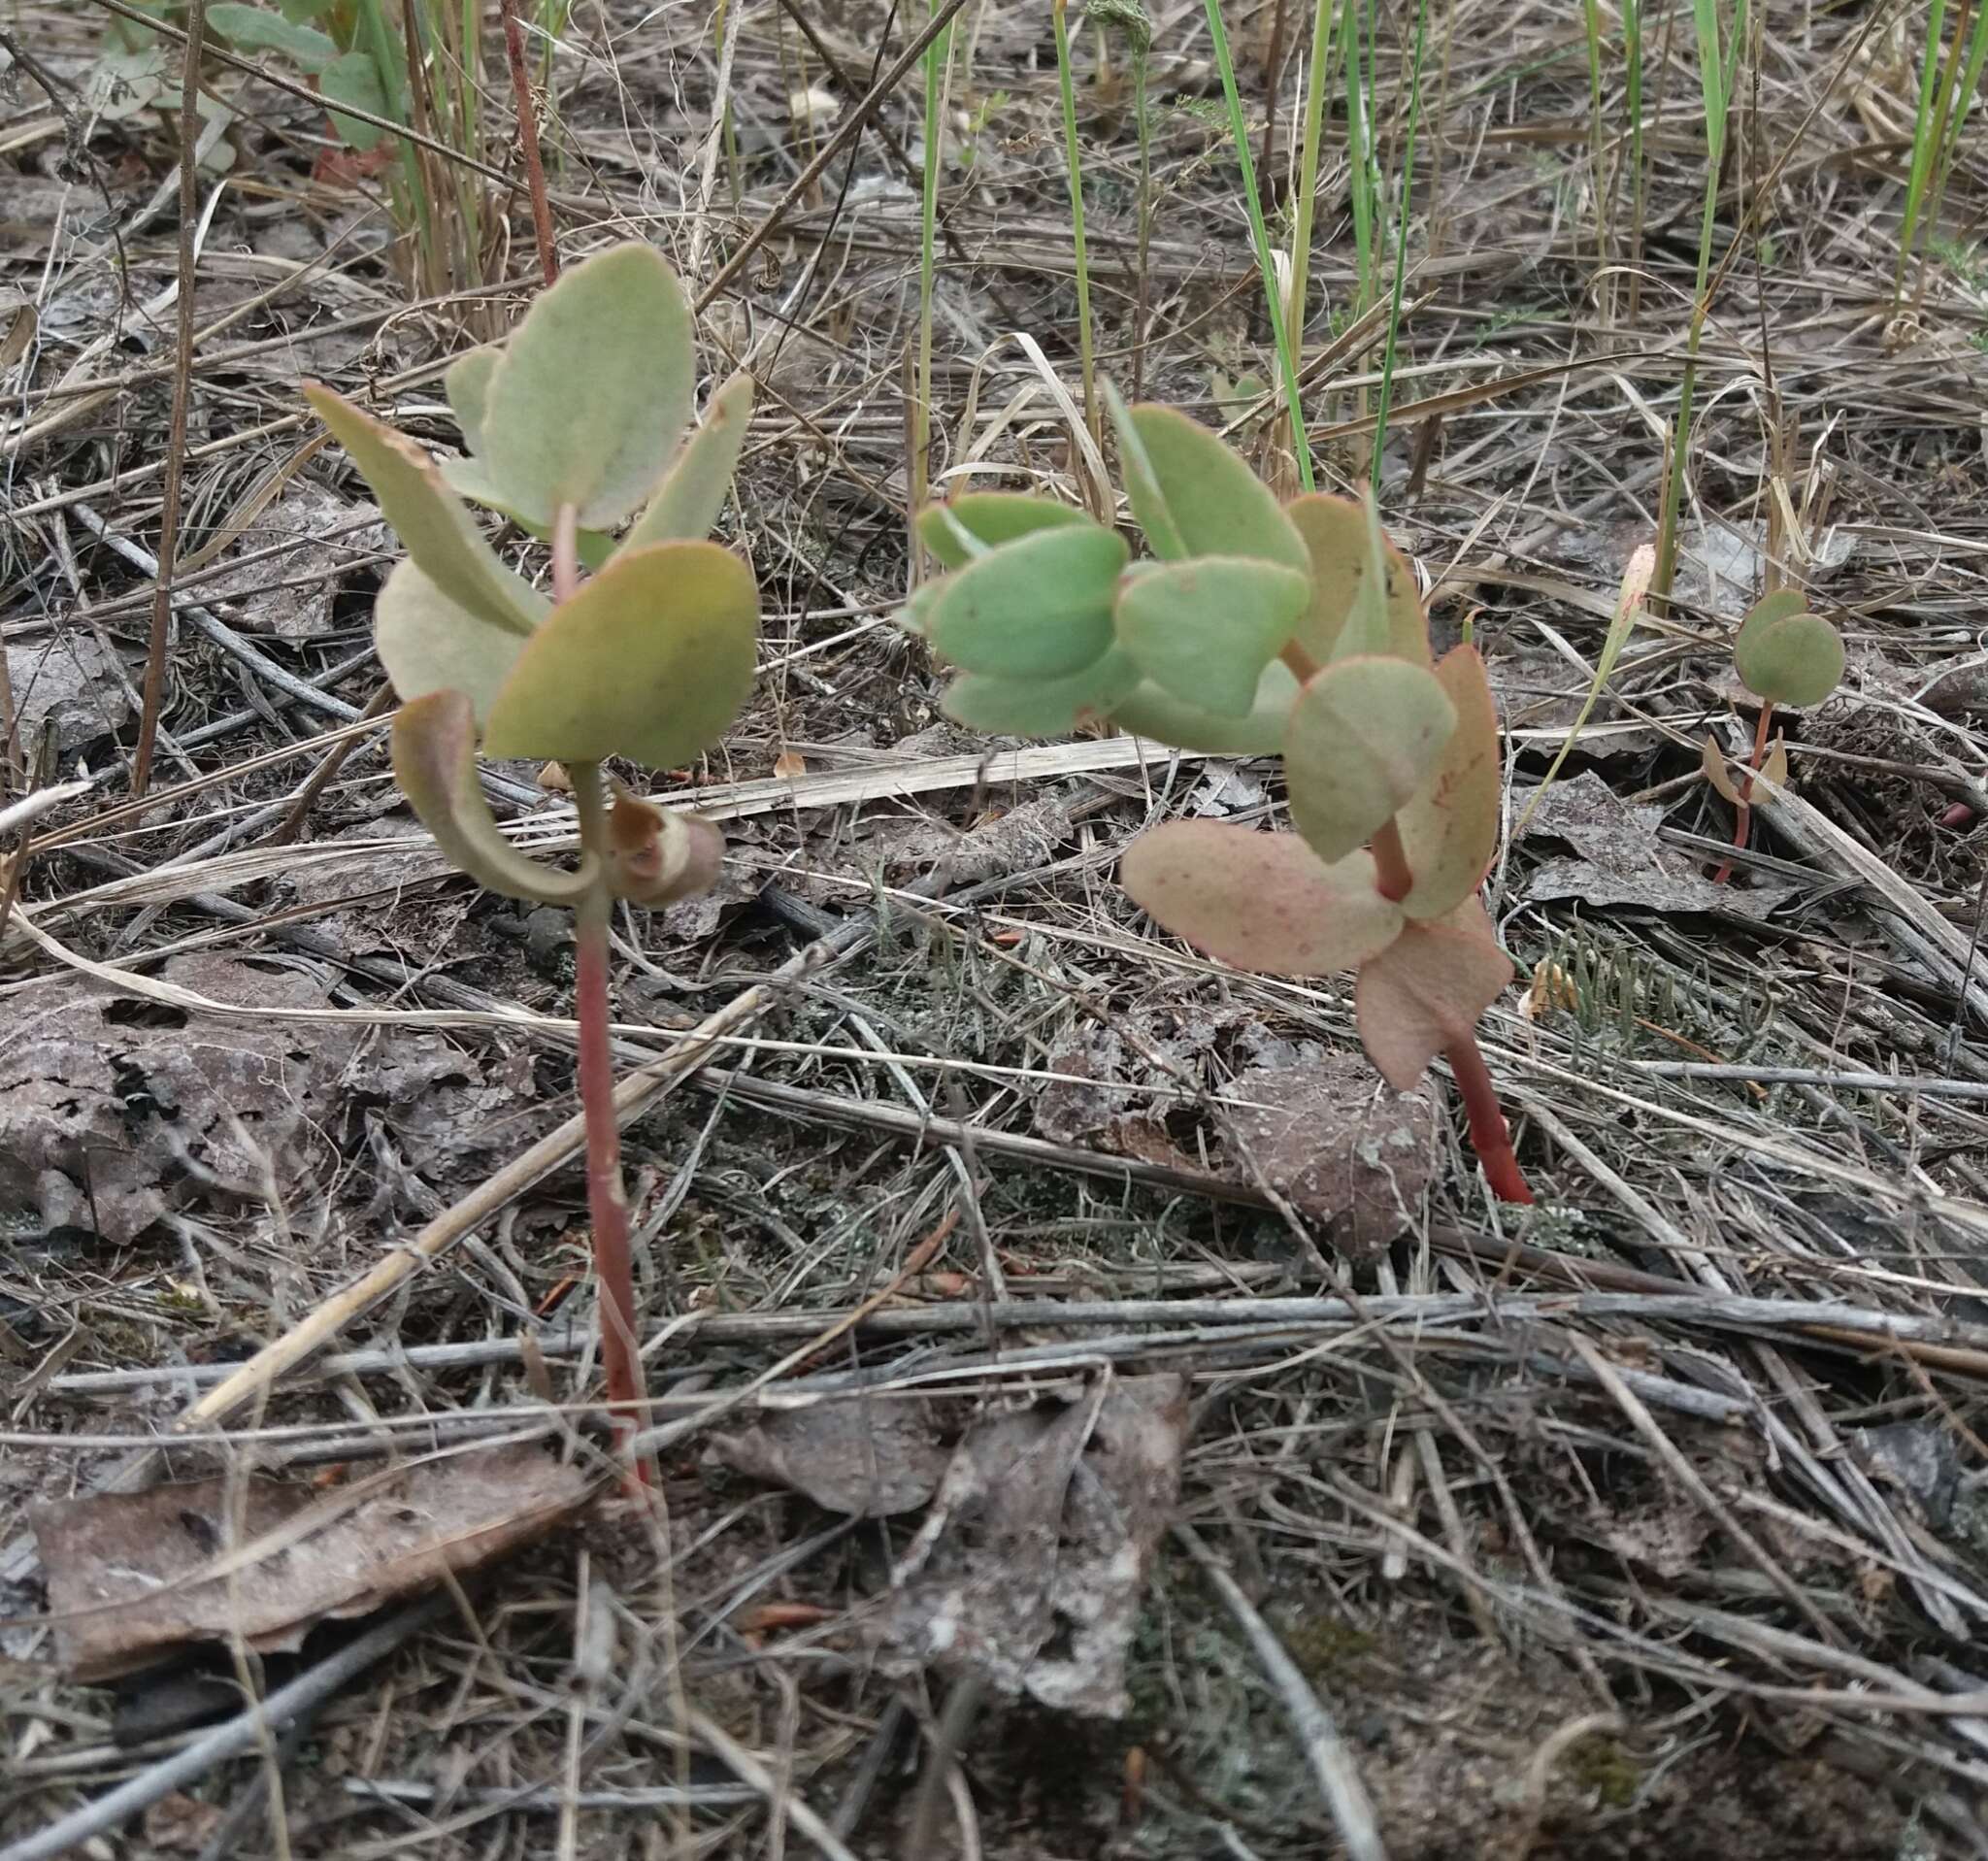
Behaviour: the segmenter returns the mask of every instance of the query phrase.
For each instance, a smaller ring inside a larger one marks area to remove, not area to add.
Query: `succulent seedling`
[[[1282,755],[1295,834],[1203,821],[1166,823],[1139,837],[1121,862],[1124,888],[1166,929],[1239,968],[1308,978],[1357,970],[1356,1009],[1363,1045],[1391,1086],[1411,1090],[1439,1051],[1449,1059],[1490,1185],[1504,1200],[1531,1202],[1474,1029],[1512,974],[1476,894],[1495,850],[1501,801],[1498,719],[1481,657],[1468,645],[1432,663],[1425,615],[1409,566],[1383,536],[1373,505],[1309,493],[1284,506],[1214,434],[1176,411],[1110,398],[1129,503],[1153,557],[1134,562],[1121,537],[1068,507],[1022,494],[968,493],[920,514],[921,536],[948,573],[920,588],[900,620],[960,670],[943,699],[947,714],[973,728],[1024,735],[1057,735],[1093,718],[1194,751]]]
[[[1785,588],[1765,596],[1744,615],[1734,642],[1735,667],[1742,682],[1761,699],[1748,773],[1737,785],[1726,773],[1724,755],[1708,737],[1703,763],[1708,781],[1736,810],[1734,848],[1743,849],[1748,840],[1752,772],[1765,771],[1777,785],[1786,778],[1786,752],[1777,740],[1770,753],[1770,733],[1774,706],[1805,707],[1822,703],[1835,691],[1842,677],[1846,657],[1840,637],[1827,620],[1809,611],[1802,592]],[[1726,882],[1734,868],[1729,856],[1713,875],[1715,882]]]
[[[707,538],[726,494],[746,431],[752,391],[743,375],[716,391],[689,436],[696,369],[692,316],[679,281],[651,248],[626,244],[571,270],[540,297],[505,347],[473,349],[450,367],[445,388],[471,455],[441,466],[416,443],[316,382],[303,390],[365,478],[407,551],[381,590],[375,612],[377,648],[402,702],[392,728],[393,764],[402,787],[449,861],[482,885],[511,897],[575,911],[580,1080],[586,1120],[588,1186],[610,1406],[625,1427],[644,1395],[609,1038],[608,926],[616,899],[655,909],[707,888],[717,874],[723,839],[708,820],[655,807],[603,777],[609,756],[665,768],[692,760],[718,739],[743,706],[754,675],[759,599],[748,565]],[[571,872],[523,854],[500,832],[479,785],[478,750],[487,755],[564,763],[576,802],[581,854]],[[457,492],[507,515],[550,543],[550,602],[494,554]]]

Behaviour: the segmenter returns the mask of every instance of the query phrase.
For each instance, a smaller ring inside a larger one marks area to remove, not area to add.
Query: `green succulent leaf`
[[[1426,667],[1431,661],[1426,618],[1411,565],[1384,536],[1379,539],[1385,586],[1377,640],[1373,633],[1373,603],[1362,598],[1370,581],[1374,539],[1370,533],[1368,509],[1362,502],[1323,493],[1309,493],[1294,500],[1284,512],[1306,544],[1311,574],[1312,601],[1294,638],[1321,665],[1335,656],[1357,610],[1362,623],[1355,637],[1366,636],[1373,643],[1359,649],[1381,652]]]
[[[331,37],[317,29],[286,19],[282,14],[236,0],[216,0],[207,8],[206,20],[210,29],[236,49],[248,51],[274,50],[306,74],[319,74],[339,56],[339,48]]]
[[[317,382],[305,382],[303,392],[366,479],[386,518],[415,562],[443,593],[480,622],[522,635],[531,633],[547,613],[547,603],[526,582],[504,567],[483,540],[465,507],[447,490],[432,459],[418,445]]]
[[[1309,575],[1310,561],[1304,543],[1269,489],[1239,455],[1212,431],[1173,408],[1144,403],[1127,410],[1113,405],[1132,509],[1157,554],[1166,560],[1214,554],[1254,557]]]
[[[923,583],[912,592],[904,607],[893,613],[892,621],[901,631],[917,639],[929,641],[932,615],[947,584],[942,581],[931,581]]]
[[[703,417],[676,456],[655,494],[623,542],[623,548],[637,548],[663,542],[697,540],[708,537],[723,506],[744,447],[753,404],[753,386],[750,375],[740,371],[713,393]]]
[[[1513,965],[1495,943],[1481,907],[1473,899],[1450,919],[1441,923],[1411,923],[1392,945],[1361,967],[1355,992],[1356,1015],[1363,1046],[1385,1080],[1399,1092],[1412,1090],[1433,1057],[1474,1033],[1479,1017],[1512,979]]]
[[[356,50],[343,53],[324,66],[318,76],[318,91],[328,105],[348,104],[379,117],[389,115],[388,102],[372,56]],[[386,134],[378,125],[344,114],[333,108],[330,113],[331,125],[342,140],[353,150],[364,153],[379,146]]]
[[[951,682],[941,703],[945,714],[968,728],[989,734],[1046,738],[1066,736],[1084,720],[1104,718],[1140,682],[1140,669],[1130,655],[1113,646],[1092,664],[1065,677],[1044,679],[1009,679],[975,673],[963,674]]]
[[[1742,681],[1759,696],[1774,704],[1800,708],[1822,703],[1836,689],[1842,677],[1846,658],[1840,637],[1826,619],[1807,611],[1801,593],[1783,589],[1761,600],[1743,619],[1734,644],[1735,665]]]
[[[1220,715],[1242,717],[1251,712],[1264,670],[1290,638],[1310,598],[1309,582],[1301,572],[1257,558],[1234,555],[1203,555],[1181,562],[1153,565],[1120,582],[1113,617],[1117,639],[1154,683],[1180,699]]]
[[[711,542],[693,541],[620,550],[602,572],[557,608],[528,643],[490,710],[483,747],[487,754],[588,762],[619,755],[654,767],[675,767],[689,761],[717,740],[739,713],[754,677],[758,601],[751,571],[738,556]]]
[[[960,570],[982,553],[1041,530],[1089,523],[1083,512],[1046,498],[1012,492],[971,492],[927,507],[918,514],[917,524],[921,541],[946,570]]]
[[[1243,716],[1223,716],[1180,700],[1150,681],[1143,681],[1112,708],[1112,721],[1124,731],[1197,753],[1252,756],[1276,755],[1281,751],[1288,716],[1300,690],[1296,678],[1282,662],[1275,659],[1263,670],[1251,710]]]
[[[1458,646],[1434,666],[1433,673],[1454,708],[1457,721],[1430,782],[1401,807],[1396,817],[1413,884],[1402,904],[1411,919],[1443,917],[1477,891],[1496,850],[1502,802],[1499,731],[1496,708],[1483,661],[1474,646]]]
[[[444,376],[445,396],[460,429],[466,447],[472,454],[481,450],[490,382],[501,358],[501,351],[493,346],[484,346],[465,351],[449,365]]]
[[[1096,662],[1112,643],[1112,598],[1130,552],[1118,535],[1087,521],[1039,530],[972,562],[938,584],[941,592],[927,614],[928,634],[934,648],[963,670],[1012,680],[1064,677]]]
[[[477,779],[475,724],[468,700],[461,692],[440,690],[404,704],[394,719],[391,756],[398,781],[443,852],[454,867],[489,889],[514,898],[547,904],[573,904],[591,887],[595,866],[591,855],[584,856],[580,871],[568,873],[541,865],[518,850],[498,829]]]
[[[1293,823],[1321,858],[1337,862],[1361,845],[1432,781],[1458,718],[1455,707],[1433,672],[1392,657],[1363,656],[1336,660],[1305,684],[1293,708],[1284,739],[1284,763]]]
[[[466,698],[479,724],[485,720],[497,695],[525,648],[527,635],[483,622],[447,596],[411,557],[394,566],[375,602],[376,649],[403,702],[411,702],[438,691],[456,691]]]
[[[536,301],[489,376],[484,401],[480,459],[487,482],[517,516],[549,531],[562,505],[576,506],[580,526],[604,532],[618,528],[654,490],[691,414],[695,375],[693,324],[684,291],[659,252],[645,245],[628,244],[600,253],[567,272]]]
[[[1390,946],[1403,931],[1404,914],[1375,889],[1374,859],[1363,850],[1328,866],[1295,835],[1262,832],[1217,821],[1180,821],[1164,824],[1135,839],[1121,862],[1120,881],[1127,893],[1164,927],[1218,960],[1248,971],[1297,977],[1322,977],[1366,962]]]

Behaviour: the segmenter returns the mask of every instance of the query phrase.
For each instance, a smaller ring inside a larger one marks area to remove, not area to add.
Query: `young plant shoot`
[[[404,790],[449,861],[484,886],[514,898],[575,911],[580,1082],[587,1128],[587,1177],[609,1400],[622,1427],[634,1424],[644,1392],[609,1039],[608,929],[616,899],[654,909],[706,889],[717,876],[723,839],[708,820],[652,807],[602,773],[610,756],[666,769],[691,761],[718,740],[744,704],[754,675],[758,598],[749,567],[707,537],[729,487],[750,413],[750,381],[738,376],[717,390],[688,438],[696,371],[693,318],[679,281],[651,248],[627,244],[580,264],[541,296],[506,346],[469,351],[448,370],[445,388],[471,455],[440,466],[414,442],[315,382],[303,390],[367,481],[409,554],[390,574],[376,602],[376,648],[402,702],[392,729],[393,764]],[[576,870],[557,870],[520,852],[499,830],[479,785],[478,750],[490,756],[563,762],[575,795],[581,848]],[[550,544],[552,601],[498,561],[461,498],[500,511]]]
[[[1052,736],[1092,718],[1193,751],[1282,755],[1295,834],[1203,821],[1167,823],[1140,837],[1123,857],[1126,891],[1169,931],[1234,966],[1301,978],[1357,970],[1357,1017],[1365,1048],[1392,1087],[1411,1090],[1438,1052],[1449,1059],[1490,1187],[1506,1201],[1531,1202],[1474,1029],[1512,974],[1476,895],[1495,849],[1501,800],[1498,718],[1481,658],[1467,645],[1432,663],[1425,615],[1409,566],[1384,538],[1372,504],[1309,493],[1284,507],[1219,438],[1176,411],[1110,398],[1131,508],[1155,558],[1134,562],[1121,537],[1067,507],[1021,494],[966,493],[920,515],[922,538],[948,573],[920,590],[900,620],[960,670],[944,702],[958,722],[988,732]]]
[[[1777,739],[1770,755],[1770,733],[1774,706],[1805,707],[1820,704],[1832,694],[1842,678],[1846,655],[1839,636],[1826,619],[1806,611],[1806,601],[1799,591],[1784,589],[1765,596],[1745,615],[1734,642],[1735,667],[1742,682],[1761,699],[1748,771],[1766,771],[1776,786],[1787,777],[1786,753]],[[1725,758],[1708,736],[1703,762],[1707,781],[1736,809],[1735,850],[1746,847],[1750,823],[1751,772],[1736,785],[1725,770]],[[1729,856],[1712,875],[1716,883],[1730,880],[1734,863]]]

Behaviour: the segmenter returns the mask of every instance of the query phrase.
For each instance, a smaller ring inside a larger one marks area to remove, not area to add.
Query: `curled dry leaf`
[[[1130,896],[1169,930],[1206,952],[1238,968],[1297,977],[1325,976],[1363,962],[1389,947],[1405,922],[1401,908],[1375,891],[1374,858],[1363,849],[1329,866],[1301,839],[1209,820],[1165,823],[1135,840],[1121,861],[1120,881]]]
[[[60,1661],[75,1678],[88,1682],[134,1671],[188,1645],[240,1636],[257,1652],[294,1648],[319,1620],[366,1614],[389,1601],[482,1567],[548,1532],[573,1514],[589,1491],[587,1475],[525,1444],[415,1462],[324,1493],[261,1478],[164,1485],[143,1493],[99,1495],[41,1506],[32,1515]]]
[[[477,776],[475,726],[469,700],[460,691],[439,690],[404,705],[395,716],[391,741],[394,771],[400,785],[450,864],[487,888],[510,897],[541,903],[573,903],[588,891],[595,869],[584,857],[579,870],[569,873],[546,866],[518,850],[502,833],[488,808]]]
[[[1151,1555],[1175,1507],[1188,1422],[1185,1379],[1160,1375],[1112,1379],[1066,1406],[1047,1403],[989,1416],[971,1429],[951,1457],[929,1515],[894,1575],[893,1598],[882,1629],[887,1651],[901,1661],[978,1676],[1005,1696],[1028,1695],[1050,1708],[1097,1716],[1120,1717],[1128,1707],[1124,1675]]]
[[[1489,921],[1477,900],[1472,899],[1444,923],[1409,924],[1393,946],[1362,966],[1354,994],[1362,1044],[1384,1079],[1398,1091],[1408,1092],[1419,1082],[1430,1061],[1449,1046],[1474,1037],[1478,1018],[1513,978],[1513,965],[1494,942]]]
[[[662,810],[617,783],[609,822],[608,867],[615,896],[652,910],[705,892],[715,882],[721,869],[725,842],[721,829],[704,816],[679,810]]]

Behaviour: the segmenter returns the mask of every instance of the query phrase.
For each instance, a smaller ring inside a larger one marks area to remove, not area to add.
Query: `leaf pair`
[[[1297,977],[1319,977],[1357,967],[1356,1005],[1363,1043],[1385,1079],[1400,1091],[1411,1088],[1435,1054],[1469,1036],[1480,1015],[1511,979],[1512,965],[1497,947],[1480,904],[1470,894],[1435,920],[1418,922],[1376,889],[1375,861],[1364,849],[1328,864],[1298,837],[1208,821],[1170,822],[1140,837],[1126,852],[1119,877],[1128,894],[1169,931],[1236,968]]]
[[[686,443],[681,438],[692,410],[696,371],[693,318],[681,285],[660,254],[645,245],[629,244],[603,252],[570,271],[539,298],[505,349],[477,349],[458,358],[445,376],[445,390],[471,453],[442,468],[452,488],[547,538],[562,506],[576,510],[586,566],[599,567],[614,549],[610,534],[644,508],[623,548],[705,536],[715,521],[743,446],[753,401],[749,376],[737,374],[713,394],[704,419]]]
[[[1844,674],[1845,654],[1840,637],[1825,618],[1806,611],[1806,600],[1799,590],[1785,589],[1767,595],[1746,614],[1734,642],[1735,669],[1748,688],[1770,703],[1799,708],[1822,703],[1834,691]]]

